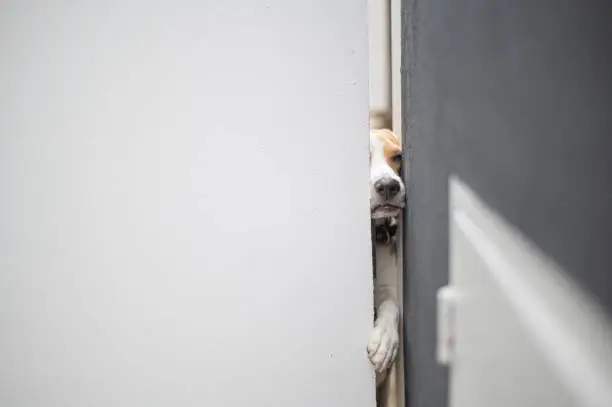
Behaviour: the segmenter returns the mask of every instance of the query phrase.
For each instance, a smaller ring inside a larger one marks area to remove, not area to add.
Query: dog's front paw
[[[399,346],[399,341],[398,328],[392,321],[385,319],[378,319],[371,333],[369,343],[367,347],[368,356],[376,371],[381,372],[390,367],[397,355]]]

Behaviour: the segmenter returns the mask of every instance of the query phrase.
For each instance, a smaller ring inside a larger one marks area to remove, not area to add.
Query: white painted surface
[[[391,64],[390,41],[389,10],[389,0],[367,0],[368,10],[369,63],[369,101],[371,111],[390,112],[391,106],[391,72],[390,68]]]
[[[390,32],[390,73],[391,77],[390,84],[392,116],[392,124],[393,130],[396,134],[401,135],[403,130],[402,123],[402,99],[404,98],[405,90],[402,86],[401,70],[402,60],[402,17],[401,13],[402,5],[402,0],[389,0],[390,4],[390,14],[389,18]]]
[[[342,406],[374,406],[374,376],[364,350],[372,324],[372,291],[368,196],[368,102],[366,4],[347,0],[299,2],[250,1],[162,1],[46,2],[34,0],[3,2],[0,13],[0,202],[0,405],[8,407],[136,406]]]
[[[455,346],[451,367],[451,407],[509,407],[522,406],[545,407],[610,407],[612,401],[612,328],[601,308],[569,278],[564,271],[484,204],[477,195],[458,179],[452,177],[450,184],[451,285],[460,296],[455,315]]]

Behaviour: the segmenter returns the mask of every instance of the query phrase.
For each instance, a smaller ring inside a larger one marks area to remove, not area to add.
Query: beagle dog
[[[405,204],[406,188],[399,175],[402,162],[402,152],[400,139],[392,131],[385,129],[372,129],[370,135],[370,202],[373,231],[375,306],[375,320],[367,348],[368,356],[377,373],[377,386],[384,381],[387,371],[397,356],[399,345],[399,323],[400,313],[398,299],[399,265],[397,259],[397,250],[394,236],[397,229],[397,218]]]

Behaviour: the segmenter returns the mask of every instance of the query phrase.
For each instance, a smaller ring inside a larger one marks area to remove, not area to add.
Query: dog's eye
[[[402,162],[402,155],[400,152],[392,157],[392,161],[399,164],[400,163]]]

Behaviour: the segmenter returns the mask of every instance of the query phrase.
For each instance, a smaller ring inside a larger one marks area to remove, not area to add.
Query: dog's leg
[[[395,244],[385,245],[376,244],[376,270],[375,293],[375,303],[377,311],[377,316],[367,349],[369,358],[379,375],[389,367],[397,356],[399,344],[399,321],[398,292],[398,268]]]

